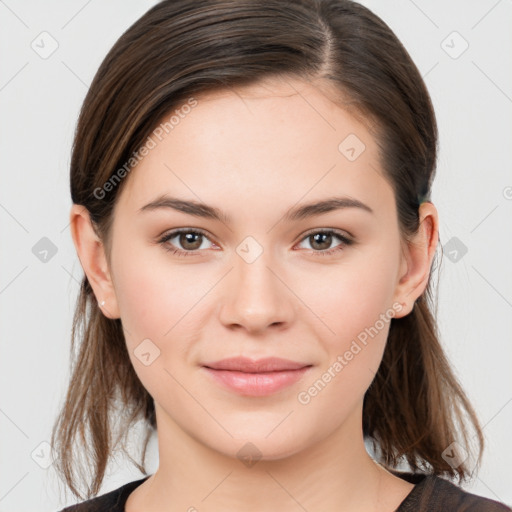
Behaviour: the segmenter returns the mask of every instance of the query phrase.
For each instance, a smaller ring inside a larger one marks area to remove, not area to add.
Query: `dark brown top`
[[[400,505],[395,512],[512,512],[512,509],[501,503],[469,493],[445,479],[432,475],[393,472],[398,476],[411,483],[415,484],[415,486]],[[125,504],[132,491],[150,477],[148,476],[139,480],[130,482],[108,493],[81,503],[64,508],[61,512],[125,512]]]
[[[451,482],[437,476],[431,475],[426,476],[417,474],[407,473],[399,473],[395,472],[396,475],[416,485],[407,496],[395,512],[499,512],[512,511],[509,507],[499,502],[475,495],[465,491]]]

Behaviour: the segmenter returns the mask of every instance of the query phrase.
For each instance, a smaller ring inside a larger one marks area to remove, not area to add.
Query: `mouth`
[[[273,394],[299,381],[310,369],[313,365],[279,358],[267,358],[254,361],[247,358],[232,358],[205,364],[203,368],[210,377],[218,384],[236,393],[247,396],[264,396]]]
[[[272,372],[294,370],[300,369],[311,365],[308,363],[303,363],[281,358],[272,357],[255,360],[244,357],[237,357],[233,358],[229,358],[209,363],[202,364],[204,366],[216,370],[224,370],[237,371],[247,373],[253,373]]]

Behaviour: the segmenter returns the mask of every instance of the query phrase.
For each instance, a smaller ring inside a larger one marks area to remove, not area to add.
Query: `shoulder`
[[[108,510],[110,512],[124,512],[126,502],[131,492],[149,478],[148,476],[138,480],[130,482],[114,490],[100,496],[95,497],[84,502],[67,507],[61,510],[60,512],[104,512]]]
[[[512,509],[502,503],[467,492],[453,483],[443,478],[433,475],[422,475],[402,474],[401,477],[416,484],[410,493],[402,503],[396,512],[438,512],[449,510],[452,512],[512,512]]]

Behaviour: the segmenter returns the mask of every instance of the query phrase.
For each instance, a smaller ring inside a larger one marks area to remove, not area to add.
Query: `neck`
[[[361,425],[361,410],[356,411],[329,437],[310,444],[306,449],[275,460],[269,460],[263,456],[258,460],[256,448],[246,445],[245,450],[249,457],[230,456],[205,445],[186,433],[156,404],[157,413],[159,456],[159,468],[153,475],[130,495],[125,510],[130,512],[143,509],[148,512],[164,510],[171,512],[178,511],[207,511],[243,510],[249,512],[279,510],[283,512],[300,510],[379,511],[394,511],[413,486],[392,475],[374,462],[365,449]]]

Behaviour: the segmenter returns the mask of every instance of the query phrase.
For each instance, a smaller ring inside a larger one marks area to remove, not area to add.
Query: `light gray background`
[[[55,511],[65,504],[59,500],[59,486],[51,466],[46,469],[50,431],[67,384],[71,320],[82,270],[71,241],[68,223],[70,200],[68,177],[71,143],[79,108],[92,78],[104,56],[125,29],[156,2],[152,1],[25,1],[0,0],[0,98],[1,120],[0,147],[1,168],[0,209],[1,242],[0,305],[1,310],[0,406],[0,512]],[[440,129],[440,156],[432,198],[439,211],[441,243],[445,249],[440,278],[439,320],[443,344],[483,423],[487,444],[481,472],[467,488],[473,492],[512,504],[511,460],[512,392],[512,268],[512,170],[512,0],[450,1],[404,0],[362,1],[386,21],[404,43],[425,78],[435,106]],[[111,465],[101,493],[143,476],[125,460]],[[44,263],[34,254],[43,236],[52,241],[57,252]],[[157,469],[157,447],[155,438],[151,443],[149,471]],[[37,53],[51,50],[52,38],[59,44],[55,52],[44,59]]]

